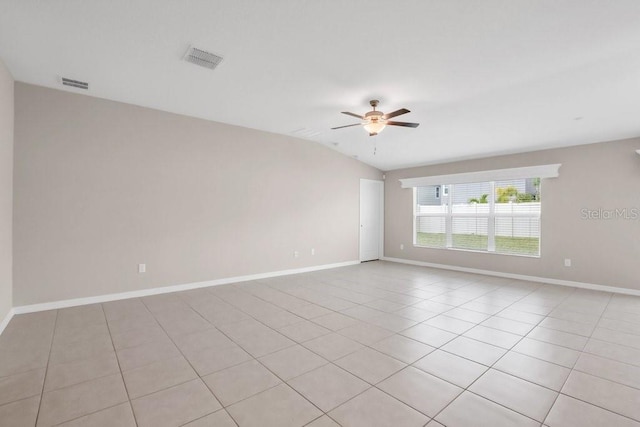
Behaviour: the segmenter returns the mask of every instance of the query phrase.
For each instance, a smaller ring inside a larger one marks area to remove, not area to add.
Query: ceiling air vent
[[[64,85],[82,89],[87,90],[89,85],[87,82],[84,82],[70,79],[62,77],[62,84]]]
[[[184,57],[186,61],[203,67],[208,68],[213,70],[222,62],[223,58],[215,54],[199,49],[190,46]]]

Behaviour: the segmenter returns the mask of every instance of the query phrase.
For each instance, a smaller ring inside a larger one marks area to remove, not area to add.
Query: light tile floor
[[[350,267],[86,306],[15,316],[0,338],[0,426],[254,426],[267,427],[306,426],[540,426],[640,426],[640,298],[622,295],[381,262],[372,262]]]

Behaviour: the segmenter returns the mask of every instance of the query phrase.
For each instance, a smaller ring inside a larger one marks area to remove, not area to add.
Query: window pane
[[[415,189],[416,203],[415,209],[416,245],[429,247],[489,251],[505,254],[540,256],[540,223],[541,203],[540,178],[523,179],[456,184],[448,184],[420,187]]]
[[[452,213],[459,213],[488,214],[490,210],[489,201],[489,196],[491,192],[491,182],[480,182],[478,183],[470,183],[453,185],[453,191],[451,203],[452,207]]]
[[[452,243],[454,248],[477,250],[482,250],[486,251],[488,247],[488,239],[487,235],[488,231],[488,218],[452,218]]]
[[[540,218],[514,217],[499,217],[495,219],[495,236],[496,252],[506,254],[512,254],[538,256],[540,252]]]
[[[541,203],[540,182],[539,178],[531,178],[496,182],[495,203],[495,230],[496,252],[506,254],[512,254],[538,256],[540,252],[540,221]]]
[[[526,179],[522,179],[502,181],[496,181],[495,186],[496,189],[495,200],[497,204],[516,203],[521,203],[540,202],[541,197],[540,188],[540,178],[528,178]]]
[[[443,186],[436,186],[416,187],[416,213],[437,214],[447,213],[446,197],[443,192]]]
[[[442,248],[446,247],[446,221],[444,217],[416,217],[416,245],[420,246],[435,247]]]

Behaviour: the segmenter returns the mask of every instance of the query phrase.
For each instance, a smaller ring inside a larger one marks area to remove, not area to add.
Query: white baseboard
[[[496,271],[462,267],[444,264],[439,264],[398,258],[386,257],[382,257],[381,260],[412,265],[436,268],[485,275],[528,281],[565,286],[623,294],[627,295],[640,296],[640,290],[631,289],[597,284],[533,276],[509,273]]]
[[[12,318],[14,316],[15,312],[13,308],[11,308],[5,317],[0,324],[0,335],[4,331],[7,326]]]
[[[14,315],[106,302],[175,292],[247,281],[269,278],[355,265],[361,261],[348,261],[345,262],[263,273],[176,285],[153,288],[127,292],[64,300],[15,307],[10,310],[0,324],[0,335]],[[640,290],[549,278],[462,267],[389,257],[381,257],[380,259],[385,261],[471,273],[543,283],[631,295],[640,296]]]
[[[275,277],[329,269],[359,264],[361,261],[349,261],[345,262],[329,264],[286,270],[232,277],[207,281],[168,286],[140,290],[127,292],[64,300],[15,307],[10,311],[11,315],[29,313],[98,303],[169,293],[227,284]],[[10,320],[9,316],[9,320],[5,319],[6,324]],[[6,326],[4,322],[1,324]]]

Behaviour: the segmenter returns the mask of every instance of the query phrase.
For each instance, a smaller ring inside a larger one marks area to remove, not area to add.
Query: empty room
[[[0,427],[640,427],[640,2],[636,0],[466,0],[348,1],[0,0]]]

